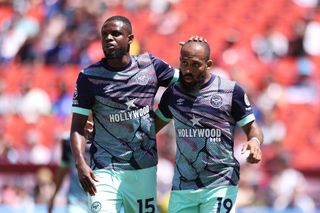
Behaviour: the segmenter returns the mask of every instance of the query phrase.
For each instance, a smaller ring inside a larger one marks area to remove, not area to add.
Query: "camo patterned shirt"
[[[163,95],[159,104],[159,108],[156,112],[159,117],[166,121],[174,120],[177,147],[175,167],[173,183],[173,190],[177,190],[207,188],[211,188],[220,185],[237,185],[239,177],[239,163],[235,158],[233,153],[234,141],[234,132],[236,124],[242,126],[247,124],[255,119],[248,97],[240,86],[234,82],[212,75],[210,80],[201,88],[199,92],[191,94],[184,91],[178,82],[166,90]]]
[[[152,167],[157,164],[157,154],[155,136],[154,112],[153,108],[154,98],[159,86],[163,86],[167,87],[178,79],[178,71],[163,61],[147,53],[136,56],[132,56],[129,64],[121,70],[115,70],[109,67],[104,59],[97,63],[81,71],[78,77],[73,100],[73,113],[77,113],[87,115],[92,111],[94,119],[94,134],[93,142],[90,148],[92,158],[91,165],[92,169],[97,169],[134,170]]]

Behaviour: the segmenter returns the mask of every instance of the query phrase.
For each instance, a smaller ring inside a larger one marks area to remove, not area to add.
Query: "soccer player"
[[[147,53],[136,56],[129,56],[129,49],[134,37],[131,24],[127,18],[120,16],[114,16],[107,19],[101,28],[102,46],[105,56],[98,62],[81,71],[77,80],[73,101],[73,112],[71,128],[71,143],[80,182],[84,190],[89,193],[89,207],[92,212],[119,212],[122,205],[125,212],[148,212],[152,213],[157,212],[156,203],[156,175],[157,155],[153,104],[155,95],[159,86],[168,86],[177,80],[179,72],[161,60]],[[92,112],[94,124],[93,140],[90,150],[92,160],[89,166],[85,161],[83,155],[85,148],[85,140],[83,129],[90,111]]]
[[[213,62],[210,58],[210,46],[205,42],[188,41],[182,45],[180,53],[180,74],[179,81],[167,89],[162,96],[156,112],[156,126],[158,131],[173,118],[175,124],[177,149],[173,182],[169,206],[169,213],[213,213],[234,212],[234,206],[238,189],[237,185],[239,178],[239,164],[233,154],[234,138],[234,132],[236,124],[242,127],[248,139],[241,151],[250,151],[246,161],[250,163],[258,163],[261,159],[261,153],[260,146],[263,141],[263,135],[255,120],[249,100],[242,88],[235,82],[223,79],[209,72]]]

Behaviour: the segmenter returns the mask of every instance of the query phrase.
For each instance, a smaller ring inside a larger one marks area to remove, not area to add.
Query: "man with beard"
[[[168,88],[162,96],[156,112],[156,126],[158,131],[171,120],[174,119],[177,149],[173,183],[169,206],[169,213],[186,213],[235,212],[235,202],[238,189],[239,171],[239,164],[233,154],[234,140],[234,132],[236,124],[242,127],[248,140],[242,147],[242,153],[248,150],[249,154],[246,160],[250,163],[258,163],[261,159],[261,153],[260,146],[263,141],[263,135],[255,120],[250,103],[243,89],[235,82],[221,78],[211,73],[210,69],[213,63],[210,59],[210,48],[207,42],[188,41],[182,45],[180,53],[180,77],[178,82]]]
[[[77,80],[73,101],[73,112],[71,128],[71,146],[77,169],[79,180],[85,192],[89,193],[89,207],[92,212],[120,212],[121,207],[126,212],[157,212],[156,203],[156,170],[157,160],[156,137],[153,107],[153,101],[159,86],[168,86],[178,79],[178,72],[166,63],[148,53],[135,56],[129,56],[129,49],[134,37],[132,33],[132,27],[130,22],[127,18],[120,16],[114,16],[107,19],[101,28],[102,46],[105,56],[98,62],[81,71]],[[83,130],[89,114],[92,110],[94,127],[92,144],[90,148],[91,158],[90,166],[84,161],[85,139]]]

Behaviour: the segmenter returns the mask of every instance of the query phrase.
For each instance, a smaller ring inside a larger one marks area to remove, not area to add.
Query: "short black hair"
[[[199,41],[189,40],[186,42],[185,42],[181,48],[181,51],[183,47],[188,44],[192,45],[193,44],[197,44],[201,45],[204,48],[205,52],[205,59],[208,60],[210,59],[210,47],[208,43],[203,41]]]
[[[124,23],[127,27],[128,33],[131,34],[132,34],[132,25],[129,19],[123,16],[112,16],[108,18],[104,23],[111,21],[120,21]]]

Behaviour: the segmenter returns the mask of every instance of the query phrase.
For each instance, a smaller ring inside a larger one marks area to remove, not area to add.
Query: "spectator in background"
[[[284,103],[281,102],[285,102],[285,87],[275,81],[272,77],[268,76],[264,79],[263,87],[258,95],[256,99],[257,99],[256,103],[258,107],[262,112],[262,114],[264,114],[268,115],[268,113],[272,111]]]
[[[25,135],[25,140],[27,147],[25,154],[27,158],[27,163],[29,163],[37,165],[45,165],[50,163],[51,159],[51,153],[48,147],[46,147],[42,142],[41,144],[43,137],[43,133],[38,129],[34,127],[30,127],[32,128],[28,129]]]
[[[165,0],[152,0],[150,4],[150,8],[152,12],[150,15],[150,22],[152,22],[158,33],[164,35],[170,35],[174,33],[182,24],[185,20],[186,18],[186,14],[181,11],[177,11],[173,9],[173,3],[169,1]]]
[[[279,142],[283,141],[286,135],[286,127],[284,123],[276,118],[275,113],[274,111],[270,110],[271,111],[266,111],[262,113],[262,117],[261,128],[264,134],[264,145],[269,145],[275,142]]]
[[[272,204],[273,208],[279,211],[282,211],[286,209],[293,208],[299,209],[302,213],[313,212],[315,209],[315,204],[312,198],[308,194],[306,190],[307,186],[307,182],[303,174],[299,171],[289,166],[289,161],[288,156],[284,153],[280,153],[280,155],[275,158],[272,163],[273,175],[270,183],[271,189],[271,196]]]
[[[295,57],[302,57],[306,55],[305,50],[303,44],[304,37],[306,25],[306,20],[302,19],[296,22],[293,27],[293,34],[289,40],[289,45],[288,56]]]
[[[263,174],[262,170],[258,169],[254,166],[247,164],[243,163],[242,165],[240,161],[241,167],[241,177],[239,181],[239,189],[237,198],[236,203],[237,208],[240,208],[256,206],[266,206],[267,196],[265,192],[268,191],[264,188],[262,184],[263,180]]]
[[[70,106],[72,105],[72,96],[69,92],[68,94],[66,82],[62,81],[59,81],[58,86],[58,95],[57,99],[53,104],[53,113],[59,118],[63,120],[67,118],[71,114],[71,110]]]
[[[7,163],[11,164],[15,164],[18,162],[18,158],[19,159],[17,150],[12,147],[11,141],[4,137],[3,133],[3,130],[0,130],[0,159],[1,163],[5,164]]]
[[[0,114],[0,162],[4,164],[7,163],[14,164],[18,163],[19,158],[18,151],[13,147],[12,142],[13,144],[12,138],[7,135],[6,133],[5,122],[2,114]]]
[[[312,17],[312,19],[308,21],[306,25],[304,37],[303,42],[303,46],[307,54],[313,56],[320,56],[320,17],[319,15],[317,16]]]
[[[0,115],[4,115],[2,116],[13,114],[17,112],[18,103],[19,97],[18,95],[13,95],[6,92],[7,82],[6,82],[2,80],[0,82]]]
[[[54,185],[53,178],[53,174],[51,170],[45,167],[43,167],[39,169],[36,174],[36,184],[34,190],[34,195],[35,203],[38,204],[44,204],[48,203],[49,200],[54,192]]]
[[[26,16],[24,16],[18,12],[17,12],[13,15],[15,15],[15,20],[14,18],[10,24],[9,22],[4,31],[3,35],[0,36],[0,44],[2,44],[0,51],[0,60],[9,61],[15,58],[16,54],[18,53],[20,49],[28,39],[31,39],[36,36],[39,32],[40,27],[38,22],[34,19],[30,17]]]
[[[262,62],[266,63],[270,63],[275,62],[273,61],[279,57],[281,57],[286,56],[288,52],[288,47],[289,45],[288,38],[278,31],[271,26],[267,26],[265,30],[260,34],[253,37],[251,44],[253,50],[257,55]]]
[[[309,58],[305,57],[300,57],[302,58],[297,59],[296,65],[296,69],[297,73],[296,81],[293,85],[289,86],[286,90],[286,98],[289,103],[293,103],[304,104],[304,103],[313,104],[318,103],[319,99],[319,87],[313,77],[315,66]]]
[[[52,107],[51,104],[51,100],[47,92],[40,88],[37,88],[29,86],[21,98],[20,102],[18,106],[18,110],[19,112],[25,120],[26,122],[31,123],[36,123],[42,115],[49,115],[51,112]]]

